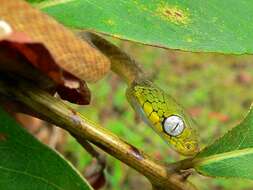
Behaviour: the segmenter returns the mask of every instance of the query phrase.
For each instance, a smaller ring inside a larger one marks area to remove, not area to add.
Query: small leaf
[[[32,136],[25,131],[22,127],[18,126],[14,120],[0,108],[0,174],[1,178],[0,183],[0,189],[11,190],[19,189],[20,190],[36,189],[53,190],[91,190],[91,188],[88,184],[74,168],[58,154],[42,144]]]
[[[178,0],[172,1],[166,0],[102,0],[61,0],[63,1],[48,0],[41,2],[29,0],[45,12],[52,16],[65,25],[73,28],[82,29],[88,29],[108,34],[120,38],[152,45],[174,49],[179,49],[189,51],[217,52],[242,54],[245,53],[253,53],[253,25],[250,24],[253,17],[253,1],[245,0],[232,0],[228,1],[212,0],[186,1]]]
[[[226,177],[235,177],[242,178],[253,179],[253,110],[252,107],[247,116],[238,126],[234,127],[231,131],[227,132],[224,136],[216,141],[211,145],[206,148],[193,160],[196,170],[205,175],[211,176]]]

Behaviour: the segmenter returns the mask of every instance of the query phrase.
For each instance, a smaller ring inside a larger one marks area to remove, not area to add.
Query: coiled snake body
[[[193,121],[184,110],[173,98],[151,82],[136,62],[118,48],[97,35],[87,32],[80,33],[81,38],[85,41],[81,41],[71,32],[51,18],[36,9],[31,7],[27,2],[18,0],[3,0],[0,9],[1,19],[10,24],[14,31],[26,33],[34,42],[43,43],[48,49],[59,66],[86,82],[95,81],[101,78],[108,70],[111,61],[111,70],[118,74],[128,85],[126,94],[128,100],[132,106],[143,118],[146,123],[150,126],[167,142],[172,145],[175,150],[184,155],[194,155],[198,150],[198,141],[196,133],[196,127]],[[60,44],[64,44],[63,46],[59,47]]]

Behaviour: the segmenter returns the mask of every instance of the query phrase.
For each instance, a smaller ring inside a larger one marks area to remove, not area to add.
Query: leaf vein
[[[49,185],[50,185],[59,190],[64,190],[64,189],[55,184],[50,182],[44,178],[42,177],[36,176],[26,172],[20,171],[13,169],[7,168],[0,166],[0,170],[4,170],[10,172],[16,173],[18,174],[22,174],[30,177],[33,178],[37,179]]]

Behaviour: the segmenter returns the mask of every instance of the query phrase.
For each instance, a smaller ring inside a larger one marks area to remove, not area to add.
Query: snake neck
[[[98,49],[110,59],[111,63],[111,70],[121,77],[128,85],[129,86],[136,82],[137,81],[141,81],[147,78],[146,74],[143,71],[138,63],[127,54],[111,43],[97,35],[93,33],[85,32],[81,37],[86,39],[86,41],[90,42],[91,45]]]
[[[111,70],[113,71],[122,77],[123,79],[128,85],[129,86],[139,81],[145,80],[143,79],[146,78],[146,77],[144,73],[137,63],[133,60],[129,61],[129,57],[128,56],[125,58],[122,56],[118,61],[112,62],[111,66]]]

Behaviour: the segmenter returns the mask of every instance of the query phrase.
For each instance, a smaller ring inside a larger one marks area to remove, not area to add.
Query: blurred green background
[[[203,145],[209,144],[222,135],[243,119],[250,107],[253,97],[253,56],[239,56],[225,55],[210,53],[193,53],[170,50],[166,50],[148,46],[115,40],[115,43],[137,60],[142,66],[152,77],[155,83],[178,100],[189,112],[199,125],[199,132],[201,139]],[[84,115],[109,129],[122,138],[156,158],[167,162],[171,162],[184,158],[176,153],[157,135],[137,117],[126,100],[125,94],[126,84],[117,76],[113,73],[109,73],[106,77],[95,84],[89,84],[92,94],[92,101],[91,105],[78,108]],[[102,189],[109,190],[148,190],[152,188],[147,180],[135,171],[110,156],[107,156],[107,171],[106,169],[107,185]],[[246,190],[253,189],[253,181],[233,179],[217,179],[201,176],[195,173],[189,178],[199,189],[208,190],[240,190]],[[69,136],[64,152],[70,152],[75,159],[75,164],[80,171],[83,171],[92,161],[91,157]]]

